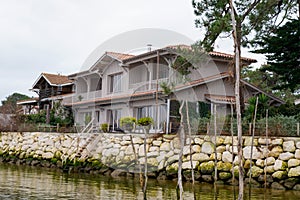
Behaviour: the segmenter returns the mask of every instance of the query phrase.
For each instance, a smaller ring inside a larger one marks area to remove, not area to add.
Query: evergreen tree
[[[266,71],[272,72],[278,77],[273,85],[273,89],[289,89],[293,92],[299,90],[300,82],[300,20],[296,19],[286,23],[285,25],[281,27],[270,37],[263,37],[262,41],[258,43],[262,48],[253,52],[266,54],[266,55],[269,64],[262,69]]]
[[[192,2],[195,14],[199,17],[196,21],[196,26],[200,28],[204,28],[206,31],[204,39],[200,43],[206,50],[211,51],[217,38],[222,34],[232,35],[234,43],[234,64],[235,70],[233,70],[235,77],[236,115],[237,115],[238,133],[238,149],[239,171],[239,195],[238,199],[243,199],[244,182],[243,180],[244,176],[242,158],[242,130],[241,107],[240,91],[241,55],[241,45],[247,46],[251,44],[249,41],[257,41],[263,36],[269,35],[273,31],[283,22],[285,18],[292,17],[297,11],[297,1],[281,0],[277,1],[271,0],[202,0],[193,0]],[[253,34],[255,38],[250,38]]]

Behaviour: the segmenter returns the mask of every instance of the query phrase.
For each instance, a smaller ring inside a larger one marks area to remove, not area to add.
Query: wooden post
[[[207,135],[209,135],[209,133],[210,125],[208,121],[207,126]]]
[[[249,136],[251,136],[252,132],[251,134],[252,128],[252,123],[249,123]]]
[[[267,174],[266,169],[267,165],[266,161],[268,157],[269,152],[268,145],[269,145],[268,142],[268,108],[266,111],[266,143],[267,155],[265,161],[264,177],[264,186],[266,189],[267,183]]]
[[[297,136],[299,136],[300,126],[298,122],[297,125]]]
[[[57,127],[56,131],[58,134],[59,130],[59,123],[57,123],[56,129]]]
[[[215,172],[214,179],[215,183],[216,183],[218,175],[217,172],[217,122],[216,109],[216,105],[215,103],[213,108],[214,116],[214,140],[215,148],[214,146],[215,154]]]
[[[231,102],[230,106],[231,104],[231,113],[230,124],[231,122],[230,130],[231,134],[232,150],[232,184],[234,185],[235,180],[234,173],[234,139],[233,135],[234,137],[233,124],[233,105]]]
[[[252,159],[253,153],[254,137],[255,132],[256,118],[257,113],[258,101],[258,96],[256,99],[255,109],[254,112],[253,125],[252,129],[251,144],[250,162],[250,166],[249,181],[249,186],[251,187],[252,170]]]

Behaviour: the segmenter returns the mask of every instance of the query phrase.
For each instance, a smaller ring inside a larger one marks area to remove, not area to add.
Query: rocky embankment
[[[107,134],[103,133],[95,134],[69,134],[47,133],[1,133],[0,138],[0,162],[7,162],[48,167],[59,168],[69,172],[83,172],[113,175],[111,176],[132,175],[137,174],[144,169],[145,158],[144,143],[144,139],[142,135],[118,134]],[[243,137],[243,160],[245,172],[245,182],[249,184],[249,177],[251,171],[251,186],[263,187],[266,182],[268,187],[279,189],[291,189],[300,190],[300,138],[272,138],[267,140],[264,138],[255,138],[253,142],[252,157],[252,163],[250,163],[251,155],[251,145],[252,141],[250,137]],[[193,168],[195,172],[195,180],[202,182],[214,182],[215,162],[217,169],[218,184],[236,184],[238,175],[237,144],[237,138],[233,138],[226,136],[220,136],[216,138],[207,136],[194,136],[190,139],[186,139],[185,145],[183,149],[183,176],[186,181],[191,180],[191,169]],[[174,135],[154,135],[146,139],[146,145],[147,165],[150,177],[154,177],[158,179],[177,179],[178,159],[180,151],[180,143],[179,138]],[[217,156],[216,163],[214,157]]]

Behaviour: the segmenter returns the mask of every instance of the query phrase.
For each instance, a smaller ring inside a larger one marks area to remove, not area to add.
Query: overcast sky
[[[68,74],[74,73],[80,70],[84,62],[95,49],[104,42],[119,34],[137,29],[149,28],[164,29],[174,31],[187,37],[194,41],[201,39],[201,31],[195,28],[194,21],[195,18],[190,0],[85,0],[0,0],[0,65],[1,69],[0,80],[0,101],[14,92],[22,93],[31,96],[35,94],[29,91],[34,82],[42,72]],[[232,46],[231,42],[220,41],[216,50],[226,52],[228,52]],[[258,55],[252,58],[259,59]]]

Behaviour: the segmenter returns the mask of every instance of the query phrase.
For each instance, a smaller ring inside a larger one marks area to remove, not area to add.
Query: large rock
[[[269,156],[272,157],[273,157],[277,158],[280,154],[281,152],[282,154],[283,150],[281,146],[275,146],[275,148],[274,146],[270,152],[269,151]]]
[[[232,177],[232,173],[226,172],[220,172],[219,174],[219,178],[222,180],[226,180],[231,178]]]
[[[155,141],[152,142],[153,146],[158,146],[159,147],[162,143],[162,141],[153,140]]]
[[[158,162],[156,158],[148,158],[147,161],[147,163],[153,166],[158,166]]]
[[[285,187],[281,185],[281,184],[277,182],[273,182],[271,185],[272,190],[273,189],[280,190],[285,190]]]
[[[201,151],[202,153],[211,154],[215,152],[214,146],[215,147],[213,143],[209,142],[204,142],[202,145]]]
[[[220,162],[217,163],[217,170],[219,171],[230,172],[232,168],[232,164],[230,163],[224,163],[220,161]]]
[[[192,169],[191,162],[189,161],[182,163],[182,169]],[[196,161],[192,161],[193,167],[194,170],[195,168],[196,167],[198,162]]]
[[[256,166],[252,166],[250,170],[249,170],[247,175],[249,178],[250,174],[250,171],[252,173],[252,177],[256,178],[257,177],[258,177],[264,172],[263,169],[260,168]]]
[[[274,165],[270,165],[272,166],[268,166],[265,168],[266,172],[270,174],[275,172],[274,167]]]
[[[180,149],[181,147],[181,143],[179,138],[177,137],[173,139],[170,143],[172,148],[175,149]]]
[[[226,145],[226,150],[230,152],[230,153],[237,154],[238,154],[238,150],[237,146],[234,146]]]
[[[275,171],[282,170],[282,171],[286,169],[288,167],[286,162],[285,162],[281,160],[276,160],[274,165],[274,169]]]
[[[251,146],[252,144],[252,137],[246,137],[244,141],[244,146]],[[257,146],[258,144],[258,140],[257,139],[253,139],[253,146]]]
[[[293,141],[286,141],[284,142],[283,143],[283,151],[288,152],[295,152],[296,148],[295,146],[295,142]]]
[[[42,154],[42,158],[46,159],[50,159],[53,158],[54,154],[50,152],[47,152]]]
[[[299,149],[300,149],[300,141],[296,142],[296,148]]]
[[[190,155],[188,154],[193,153],[193,149],[191,153],[190,149],[191,150],[190,146],[184,146],[183,151],[183,155],[185,156],[186,155]]]
[[[201,151],[201,149],[200,145],[193,145],[192,147],[192,151],[198,153],[202,152]]]
[[[228,136],[226,136],[224,140],[224,144],[225,144],[228,145],[226,144],[232,145],[232,137]],[[237,137],[234,137],[233,140],[233,145],[237,145],[238,143]]]
[[[145,155],[144,145],[140,145],[139,149],[138,154],[140,157],[142,156],[146,156]],[[150,151],[149,150],[149,145],[146,145],[146,152]],[[155,147],[150,147],[153,148]]]
[[[208,159],[210,159],[208,155],[203,153],[196,153],[192,155],[192,160],[201,162],[208,161],[210,160]]]
[[[252,158],[253,159],[255,160],[263,158],[263,156],[261,152],[260,153],[256,147],[253,147]],[[248,147],[244,147],[243,150],[243,155],[245,159],[250,159],[251,157],[251,146],[246,146]]]
[[[160,147],[160,151],[170,151],[170,143],[169,142],[165,142],[163,143],[162,143]]]
[[[226,151],[226,146],[222,145],[220,147],[219,145],[216,149],[217,152],[220,153],[224,153],[222,152]]]
[[[202,145],[204,141],[204,140],[199,138],[195,138],[194,141],[195,144]]]
[[[285,171],[277,171],[273,173],[272,176],[274,179],[282,180],[286,178],[287,178],[287,172]]]
[[[222,157],[222,161],[226,163],[226,162],[231,163],[232,161],[232,155],[229,151],[225,151],[224,153],[223,151]]]
[[[280,161],[281,160],[286,161],[290,159],[294,158],[294,154],[289,152],[283,152],[285,153],[281,153],[279,156]]]
[[[269,144],[271,143],[271,139],[259,138],[258,141],[259,144],[264,144],[262,145]]]
[[[298,148],[295,152],[295,157],[296,159],[300,159],[300,150]]]
[[[296,185],[298,181],[297,178],[289,178],[284,181],[284,186],[289,189],[291,189]]]
[[[204,174],[211,174],[214,170],[214,166],[215,166],[213,161],[208,161],[210,162],[205,162],[200,164],[199,169],[200,172]]]
[[[265,160],[259,159],[256,161],[256,166],[260,167],[264,167],[265,165]]]
[[[288,160],[288,166],[289,168],[296,167],[300,165],[300,160],[296,159],[292,159]]]
[[[211,141],[215,144],[216,141],[216,146],[220,146],[220,145],[224,144],[224,138],[219,136],[218,135],[215,139],[214,135],[211,139]]]
[[[294,168],[292,168],[289,170],[288,175],[290,177],[299,177],[300,175],[300,166]]]
[[[266,162],[267,166],[272,165],[275,163],[275,158],[273,157],[268,157],[267,159],[266,157]]]
[[[169,157],[167,161],[168,164],[171,164],[177,161],[178,161],[179,157],[178,155],[174,155],[170,157]]]
[[[282,145],[283,143],[283,139],[279,138],[280,139],[275,139],[271,141],[271,144],[274,145]]]
[[[219,162],[222,158],[222,154],[221,153],[217,153],[217,159]],[[215,160],[215,153],[214,153],[210,155],[210,160]]]

